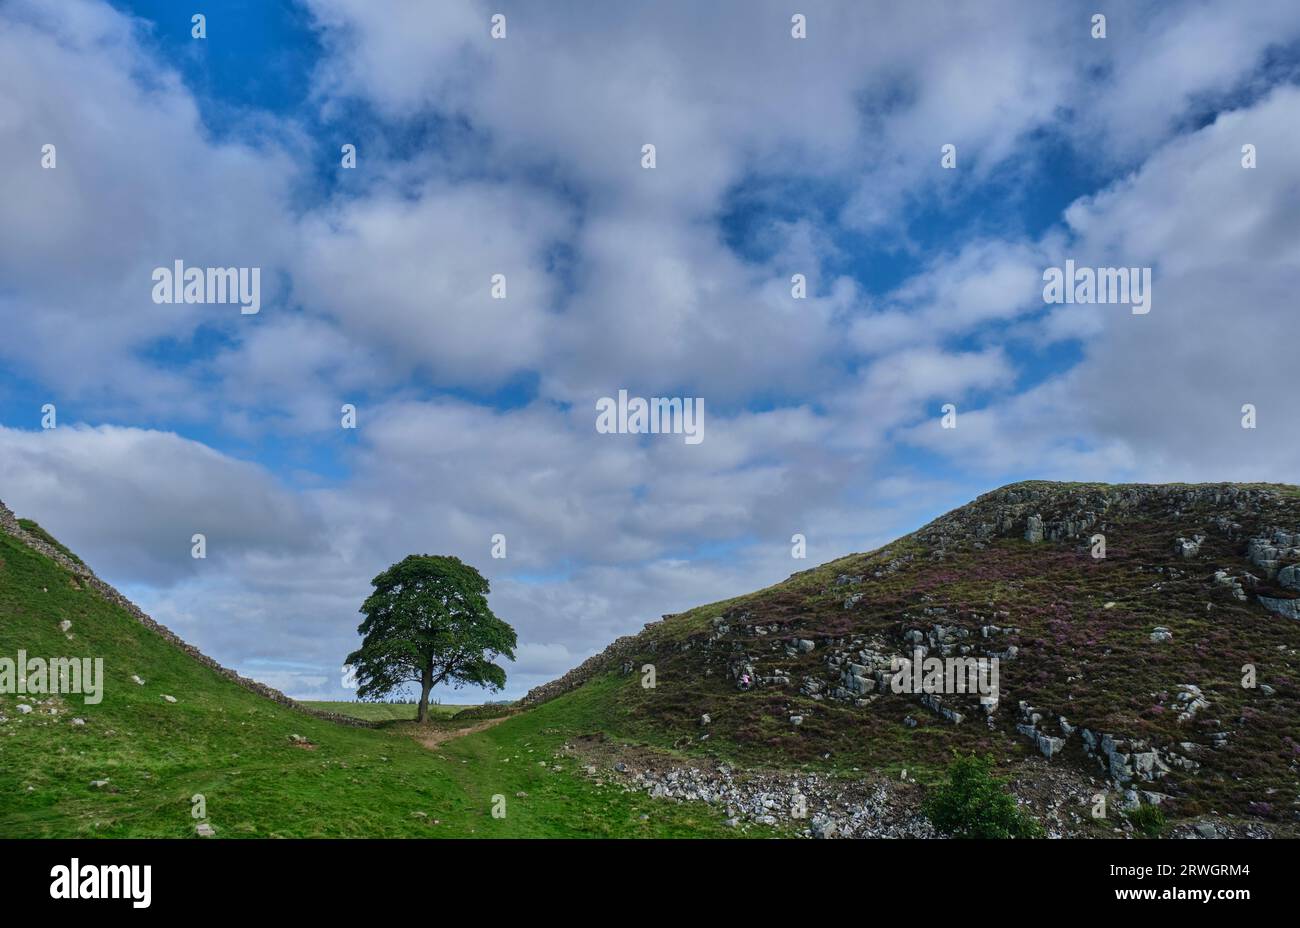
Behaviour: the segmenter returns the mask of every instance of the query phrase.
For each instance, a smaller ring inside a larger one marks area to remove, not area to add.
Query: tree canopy
[[[422,723],[428,719],[428,700],[430,689],[445,682],[456,688],[473,684],[497,692],[505,686],[506,672],[493,660],[500,655],[513,661],[517,638],[514,628],[493,614],[487,602],[489,582],[473,567],[452,556],[410,555],[373,579],[374,590],[359,609],[366,617],[357,629],[363,637],[362,645],[345,660],[354,669],[360,699],[379,699],[404,684],[413,683],[421,688],[418,717]]]

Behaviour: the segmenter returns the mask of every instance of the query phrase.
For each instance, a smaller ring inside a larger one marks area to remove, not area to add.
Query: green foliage
[[[346,658],[346,663],[354,668],[360,699],[379,699],[406,683],[414,683],[422,689],[417,718],[426,721],[428,693],[435,686],[446,682],[453,686],[476,685],[495,691],[504,688],[506,671],[492,661],[500,654],[513,661],[517,638],[513,628],[493,614],[487,603],[488,581],[474,568],[450,556],[410,555],[373,579],[374,590],[359,610],[367,617],[357,629],[364,639],[361,647]]]
[[[1127,813],[1126,818],[1140,834],[1150,837],[1154,837],[1164,830],[1166,823],[1165,815],[1158,807],[1151,805],[1143,805]]]
[[[1042,836],[1042,829],[1034,819],[1019,808],[1015,799],[1005,788],[1005,783],[994,775],[992,757],[958,756],[950,765],[947,772],[947,782],[936,788],[925,804],[925,812],[939,831],[956,837],[979,838],[1025,838]]]

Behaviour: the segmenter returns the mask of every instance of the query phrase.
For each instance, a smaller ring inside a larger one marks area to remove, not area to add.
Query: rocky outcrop
[[[917,532],[918,539],[943,548],[955,541],[971,538],[979,544],[984,538],[1022,536],[1027,542],[1086,540],[1093,532],[1105,532],[1107,518],[1143,510],[1171,514],[1200,509],[1214,509],[1219,515],[1209,523],[1225,535],[1232,535],[1242,527],[1223,513],[1255,514],[1263,504],[1278,502],[1278,493],[1270,488],[1229,484],[1182,485],[1079,485],[1029,481],[998,489],[928,524]],[[1204,536],[1178,539],[1177,554],[1187,558],[1195,557]],[[1300,535],[1284,533],[1287,546],[1300,545]]]
[[[260,696],[309,715],[346,725],[357,727],[374,727],[373,723],[337,714],[315,710],[301,704],[277,690],[251,679],[223,666],[184,641],[167,628],[154,620],[109,584],[99,578],[84,564],[70,557],[44,540],[24,530],[12,511],[0,500],[0,530],[67,570],[96,594],[121,609],[169,643],[183,651],[199,663]]]
[[[1247,556],[1251,563],[1262,570],[1268,579],[1280,578],[1283,563],[1287,561],[1300,560],[1300,532],[1293,532],[1275,527],[1264,534],[1251,538],[1248,544]]]
[[[1275,613],[1289,619],[1300,621],[1300,599],[1287,599],[1259,596],[1260,603]]]

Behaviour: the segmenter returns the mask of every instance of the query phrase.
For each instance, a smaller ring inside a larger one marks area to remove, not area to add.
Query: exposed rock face
[[[1028,517],[1027,526],[1024,538],[1031,543],[1041,542],[1044,537],[1044,527],[1042,518],[1036,514]]]
[[[1058,717],[1058,723],[1063,736],[1053,736],[1039,730],[1038,726],[1043,721],[1044,713],[1023,701],[1019,705],[1021,720],[1016,727],[1018,732],[1026,736],[1038,749],[1049,760],[1064,749],[1068,738],[1074,729],[1064,717]]]
[[[1276,527],[1267,533],[1250,538],[1247,555],[1252,564],[1260,568],[1268,579],[1278,578],[1281,583],[1280,568],[1284,561],[1293,560],[1300,560],[1300,531],[1290,531]],[[1295,572],[1288,572],[1288,582],[1295,577]]]
[[[1257,510],[1262,502],[1276,500],[1273,490],[1229,484],[1183,485],[1094,486],[1030,482],[1002,488],[982,496],[970,504],[935,520],[916,533],[923,541],[945,548],[950,539],[973,536],[978,539],[1010,536],[1019,533],[1029,542],[1085,539],[1093,531],[1105,533],[1107,516],[1145,508],[1171,512],[1209,506],[1221,512],[1249,514]],[[1278,531],[1277,538],[1269,537],[1267,547],[1276,547],[1276,542],[1300,549],[1300,535]],[[1242,528],[1224,514],[1219,516],[1214,526],[1226,535]],[[1178,540],[1190,543],[1189,558],[1200,545],[1195,536]]]
[[[346,716],[315,710],[301,704],[275,689],[243,676],[221,665],[184,641],[164,626],[152,619],[113,587],[99,578],[85,565],[75,561],[41,539],[25,531],[13,513],[0,501],[0,530],[12,536],[23,544],[60,565],[102,598],[122,609],[152,631],[199,662],[254,693],[301,712],[342,724],[358,727],[374,727],[374,723],[367,722]]]
[[[1300,599],[1284,599],[1260,596],[1259,600],[1265,607],[1282,616],[1289,619],[1300,621]]]

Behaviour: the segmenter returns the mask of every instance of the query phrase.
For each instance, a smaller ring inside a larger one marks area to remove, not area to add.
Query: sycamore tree
[[[486,602],[490,583],[473,567],[451,556],[411,555],[373,579],[374,590],[359,609],[366,617],[357,630],[363,637],[362,646],[345,660],[355,674],[360,699],[380,699],[402,685],[412,683],[421,687],[417,721],[427,722],[429,693],[433,687],[447,682],[456,688],[474,684],[497,692],[505,686],[506,670],[492,661],[499,655],[513,661],[517,638],[513,627],[494,615]]]

